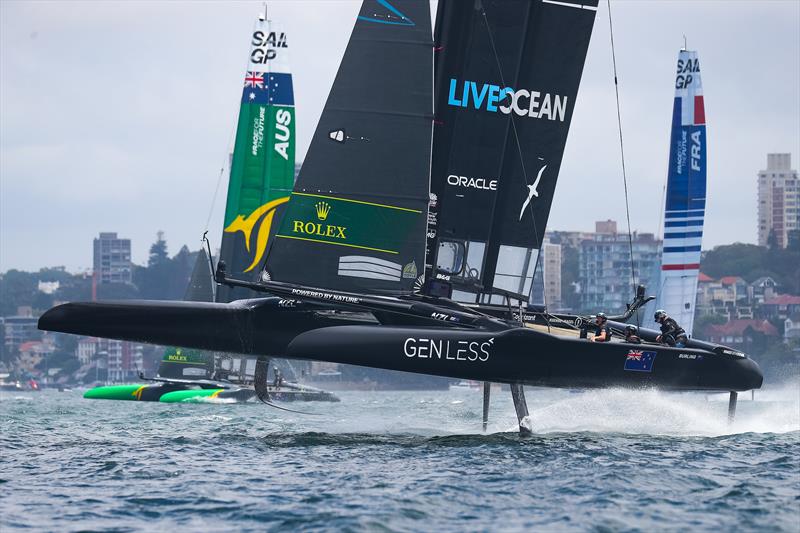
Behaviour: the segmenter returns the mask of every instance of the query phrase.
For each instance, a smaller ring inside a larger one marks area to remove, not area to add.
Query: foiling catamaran
[[[235,276],[245,276],[260,264],[277,206],[287,201],[294,181],[295,149],[294,120],[295,116],[292,77],[289,66],[287,33],[281,26],[268,19],[265,12],[258,17],[252,30],[234,148],[231,159],[221,256]],[[146,384],[105,385],[85,392],[84,398],[167,402],[193,402],[211,399],[245,402],[255,397],[254,380],[255,358],[170,347],[165,349],[156,377],[139,376]],[[250,291],[224,286],[215,291],[207,256],[200,251],[183,300],[195,302],[226,302],[247,296]],[[283,376],[297,376],[290,362],[280,360],[273,367],[274,378],[267,390],[271,398],[283,401],[340,401],[329,392],[286,380]]]
[[[231,277],[223,260],[216,265],[214,279],[221,285],[261,292],[266,296],[219,303],[148,301],[68,303],[51,309],[39,319],[40,329],[257,355],[256,393],[268,401],[267,379],[270,357],[319,360],[510,385],[521,433],[531,429],[523,385],[572,388],[653,387],[669,390],[731,391],[731,410],[738,392],[760,387],[763,377],[756,363],[737,350],[693,339],[682,349],[655,344],[656,331],[640,329],[645,344],[593,343],[581,337],[592,317],[553,314],[528,302],[596,11],[598,0],[477,0],[440,0],[433,42],[428,0],[364,0],[303,166],[288,201],[278,206],[259,279]],[[626,319],[649,300],[641,286],[625,313],[609,321],[621,333]],[[491,388],[484,387],[484,427]]]

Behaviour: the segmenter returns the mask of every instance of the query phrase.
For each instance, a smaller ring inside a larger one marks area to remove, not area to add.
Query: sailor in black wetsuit
[[[636,325],[628,324],[625,329],[625,343],[641,344],[642,342],[641,338],[637,335],[638,329]]]
[[[607,324],[607,318],[605,314],[601,312],[596,314],[596,322],[595,320],[596,327],[594,336],[592,340],[594,342],[609,342],[611,339],[612,333],[610,328]]]
[[[660,324],[661,335],[656,338],[656,341],[667,345],[682,348],[687,344],[688,338],[684,329],[679,326],[675,320],[668,316],[664,310],[656,310],[654,317],[656,322]]]

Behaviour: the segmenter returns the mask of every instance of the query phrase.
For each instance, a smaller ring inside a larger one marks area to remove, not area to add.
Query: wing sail
[[[670,148],[660,283],[656,306],[665,310],[691,335],[693,328],[706,200],[706,169],[707,151],[706,124],[699,58],[696,51],[681,50],[677,62]]]
[[[256,279],[263,261],[269,239],[274,235],[276,222],[280,217],[280,212],[290,195],[294,179],[295,153],[295,113],[292,76],[289,65],[289,41],[286,30],[274,21],[258,19],[253,29],[248,64],[244,77],[237,131],[231,162],[228,192],[220,257],[226,263],[229,274],[233,277],[250,281]],[[224,302],[253,295],[244,289],[221,286],[216,301]]]
[[[472,2],[442,1],[437,19],[436,120],[432,169],[432,211],[430,216],[428,250],[439,266],[447,267],[452,259],[453,242],[464,245],[466,268],[460,278],[475,283],[474,293],[498,289],[529,295],[538,252],[543,239],[596,12],[597,0],[556,2],[517,0],[479,0]]]
[[[428,199],[432,120],[432,43],[429,3],[411,0],[364,0],[362,7],[293,191],[266,261],[264,279],[332,289],[365,292],[410,292],[423,268],[426,215]]]

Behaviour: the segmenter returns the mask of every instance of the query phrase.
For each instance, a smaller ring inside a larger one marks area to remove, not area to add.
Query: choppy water
[[[480,434],[481,393],[472,392],[343,392],[341,404],[305,404],[320,416],[297,415],[258,405],[185,405],[83,400],[78,392],[0,393],[0,530],[167,530],[251,529],[300,530],[581,530],[624,531],[717,530],[800,531],[800,385],[756,394],[756,401],[741,400],[735,425],[726,424],[726,397],[612,390],[571,394],[563,391],[527,390],[536,436],[519,438],[509,393],[494,391],[489,435]]]

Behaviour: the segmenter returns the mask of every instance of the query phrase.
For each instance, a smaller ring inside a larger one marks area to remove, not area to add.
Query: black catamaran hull
[[[474,380],[556,387],[596,388],[613,386],[634,387],[656,387],[668,390],[743,391],[761,387],[763,377],[755,362],[734,352],[722,353],[695,348],[673,348],[652,344],[592,343],[584,339],[561,337],[523,327],[494,331],[441,327],[406,327],[381,325],[367,315],[335,312],[276,297],[238,301],[228,304],[207,304],[155,301],[63,304],[48,311],[39,319],[39,329],[159,344],[179,345],[191,348],[324,361]]]

